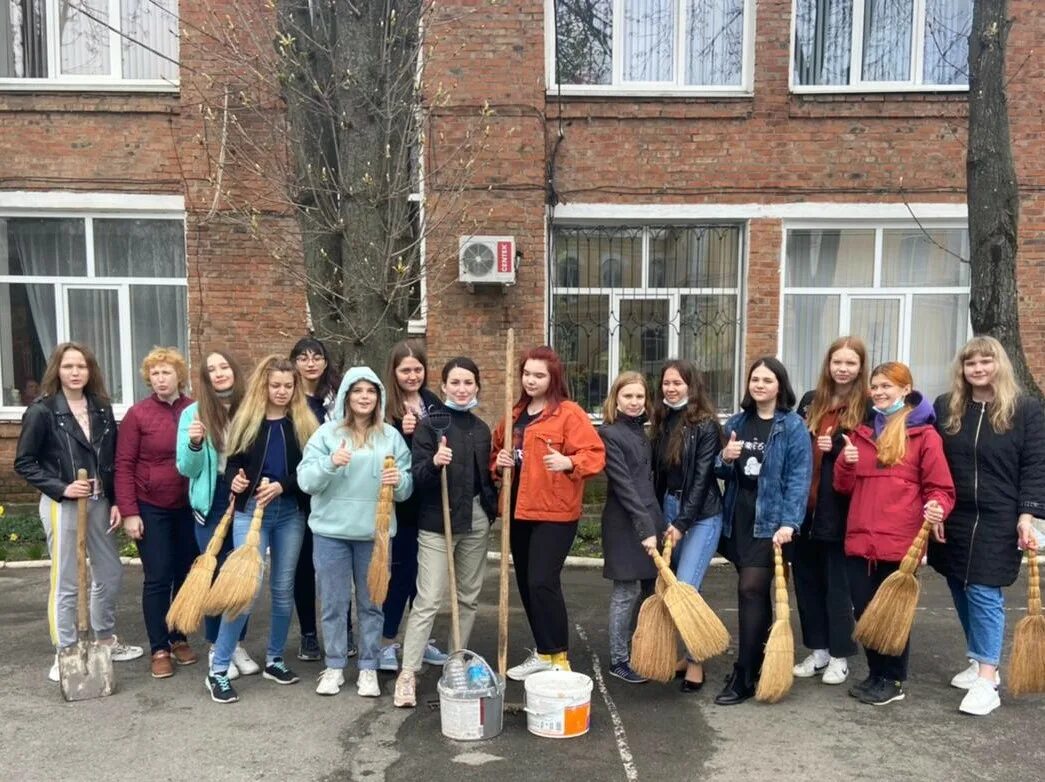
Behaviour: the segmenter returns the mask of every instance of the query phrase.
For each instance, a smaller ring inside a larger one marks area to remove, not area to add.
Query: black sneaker
[[[263,673],[263,677],[274,681],[282,685],[290,685],[298,682],[299,678],[293,671],[286,666],[282,658],[275,658],[272,662],[265,667]]]
[[[626,682],[633,684],[646,683],[648,679],[638,674],[632,669],[627,661],[614,663],[608,671],[611,675]]]
[[[304,661],[318,661],[322,658],[322,653],[316,634],[306,634],[301,636],[299,647],[297,654],[298,659]]]
[[[863,703],[879,706],[905,699],[905,692],[901,682],[889,679],[878,677],[875,682],[857,697]]]
[[[221,704],[233,703],[238,701],[238,696],[231,684],[226,673],[209,674],[205,680],[205,686],[214,702]]]
[[[848,693],[851,697],[858,698],[872,686],[875,681],[875,677],[869,674],[866,678],[858,683],[854,684],[849,688]]]

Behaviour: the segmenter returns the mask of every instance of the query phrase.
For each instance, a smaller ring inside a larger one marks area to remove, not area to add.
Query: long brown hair
[[[71,350],[79,351],[83,356],[88,368],[88,380],[83,389],[84,393],[93,397],[99,402],[107,404],[111,401],[107,391],[101,369],[93,352],[85,344],[70,341],[58,344],[52,352],[44,372],[40,385],[41,396],[53,396],[62,390],[59,374],[60,365],[65,353]]]
[[[386,420],[391,423],[395,420],[401,420],[407,413],[403,391],[399,387],[396,375],[396,370],[401,362],[409,357],[415,358],[423,367],[424,377],[421,389],[426,386],[428,379],[428,361],[425,349],[417,342],[410,340],[403,340],[394,345],[389,356],[384,384],[387,391],[387,401],[385,413]]]
[[[224,449],[226,432],[243,398],[246,384],[239,365],[231,355],[224,350],[216,349],[205,352],[199,370],[199,383],[196,394],[198,403],[197,416],[203,424],[213,446],[220,454]],[[229,366],[234,378],[231,394],[224,398],[219,397],[212,386],[206,360],[211,355],[219,355]]]
[[[961,428],[961,419],[971,395],[971,389],[964,376],[964,362],[977,355],[994,359],[995,373],[991,384],[995,395],[989,411],[989,419],[992,429],[998,433],[1007,432],[1011,427],[1021,389],[1006,351],[1000,342],[992,336],[982,335],[973,338],[958,351],[951,368],[951,392],[943,428],[948,434],[957,434]]]
[[[914,407],[905,401],[903,408],[890,416],[876,442],[878,461],[885,466],[893,466],[902,462],[906,454],[907,444],[907,421]],[[905,364],[898,362],[886,362],[875,367],[871,372],[871,378],[882,375],[898,386],[909,386],[913,389],[913,378],[909,368]]]
[[[286,408],[287,417],[291,420],[299,446],[303,449],[309,438],[318,427],[318,422],[308,406],[299,374],[294,363],[278,354],[273,354],[263,358],[250,377],[244,397],[232,421],[226,445],[226,454],[244,453],[250,449],[259,434],[268,404],[268,382],[270,375],[276,372],[285,372],[291,374],[294,380],[294,389],[289,403]]]
[[[710,398],[701,373],[692,361],[685,359],[670,359],[662,367],[655,392],[655,401],[651,422],[652,434],[654,441],[663,435],[663,428],[670,410],[664,402],[662,389],[665,373],[671,369],[676,370],[687,387],[688,403],[683,411],[681,424],[674,428],[665,450],[669,465],[680,464],[682,459],[684,429],[708,421],[713,421],[718,429],[719,439],[722,440],[722,433],[717,420],[716,409]]]
[[[829,411],[836,392],[836,385],[831,375],[830,366],[832,356],[839,350],[848,348],[857,354],[860,364],[859,373],[842,399],[843,409],[839,422],[840,427],[847,431],[854,431],[864,419],[867,399],[868,377],[867,354],[866,347],[862,340],[853,336],[843,336],[835,340],[828,348],[824,357],[818,382],[806,416],[807,426],[812,433],[817,433],[821,419]]]

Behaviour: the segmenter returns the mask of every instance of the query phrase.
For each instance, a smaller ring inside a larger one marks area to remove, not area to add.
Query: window
[[[870,365],[897,359],[910,365],[917,389],[931,397],[948,389],[948,370],[956,350],[969,337],[969,264],[961,259],[969,258],[968,234],[964,227],[907,227],[793,228],[786,232],[782,354],[798,393],[814,388],[825,348],[836,337],[845,333],[861,337],[868,346]]]
[[[552,342],[565,363],[574,398],[589,412],[598,414],[613,378],[623,370],[641,370],[655,385],[663,361],[678,356],[693,359],[705,375],[713,401],[722,412],[735,410],[739,328],[738,291],[742,252],[741,228],[737,225],[575,227],[559,226],[554,229],[551,310]]]
[[[753,0],[548,0],[550,67],[549,84],[559,84],[567,92],[618,92],[624,90],[751,91]]]
[[[106,385],[116,405],[129,405],[148,394],[137,373],[143,358],[155,345],[175,345],[185,352],[188,332],[184,225],[182,219],[143,219],[100,217],[0,217],[0,404],[9,409],[23,406],[34,399],[50,353],[57,343],[68,340],[82,341],[94,350],[105,376]]]
[[[822,89],[831,87],[857,90],[948,89],[967,89],[968,38],[971,30],[973,0],[794,0],[793,87]]]
[[[168,87],[178,79],[178,0],[0,0],[0,82],[7,86],[23,84],[110,84],[116,80]]]

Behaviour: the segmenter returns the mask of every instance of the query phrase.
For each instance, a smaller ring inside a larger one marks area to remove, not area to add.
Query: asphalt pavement
[[[717,707],[711,702],[732,664],[730,654],[708,662],[706,687],[697,694],[681,694],[676,684],[630,685],[608,676],[606,623],[609,585],[595,569],[570,568],[565,577],[572,632],[571,664],[595,679],[590,733],[582,737],[557,740],[528,734],[524,713],[507,712],[501,736],[482,742],[453,742],[441,736],[435,688],[438,670],[429,670],[420,678],[417,710],[392,707],[393,675],[381,674],[382,697],[368,700],[354,694],[355,669],[346,670],[347,685],[337,697],[317,697],[313,683],[323,664],[294,661],[298,638],[295,620],[288,643],[288,659],[303,681],[283,687],[254,675],[234,682],[242,700],[232,705],[213,704],[204,689],[205,663],[182,668],[169,680],[152,680],[146,658],[116,665],[117,693],[105,699],[68,704],[45,678],[51,659],[45,616],[48,569],[2,569],[0,577],[0,780],[305,780],[315,782],[342,780],[496,780],[502,782],[541,780],[802,780],[1045,780],[1045,695],[1015,699],[1002,690],[1003,706],[987,718],[966,717],[956,710],[963,693],[947,686],[951,676],[966,665],[960,628],[944,581],[929,570],[922,575],[923,594],[915,625],[907,699],[884,707],[864,706],[846,695],[846,687],[800,679],[782,703]],[[125,566],[118,630],[127,641],[146,645],[140,610],[141,569]],[[497,570],[490,566],[471,648],[495,662]],[[728,566],[712,567],[703,592],[733,633],[736,621],[735,574]],[[513,583],[509,664],[520,661],[532,643]],[[262,657],[268,628],[267,607],[252,617],[246,646],[255,657]],[[1025,580],[1008,591],[1008,636],[1025,609]],[[505,700],[518,705],[523,699],[523,685],[511,681]],[[862,655],[851,660],[851,677],[864,678],[866,668]],[[447,623],[442,617],[435,628],[445,636]],[[806,653],[796,635],[797,655]]]

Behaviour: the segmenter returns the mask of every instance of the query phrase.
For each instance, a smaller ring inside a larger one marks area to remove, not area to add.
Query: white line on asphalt
[[[614,702],[608,692],[601,670],[601,666],[598,656],[591,647],[586,632],[580,624],[575,624],[577,634],[585,644],[591,656],[593,676],[609,712],[614,728],[614,734],[618,750],[628,782],[637,782],[638,774],[631,751],[628,744],[624,725]]]

